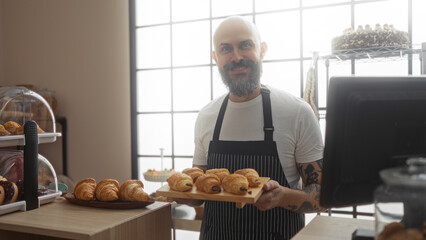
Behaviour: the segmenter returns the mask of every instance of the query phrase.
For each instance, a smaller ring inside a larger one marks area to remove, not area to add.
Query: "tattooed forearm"
[[[319,205],[319,199],[321,186],[317,184],[313,184],[306,187],[301,191],[310,197],[308,197],[308,198],[299,204],[295,205],[290,203],[287,207],[287,209],[297,212],[301,213],[318,212],[324,211],[325,209]]]

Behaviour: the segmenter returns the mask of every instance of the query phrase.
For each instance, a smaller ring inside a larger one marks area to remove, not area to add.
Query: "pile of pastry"
[[[239,195],[250,194],[249,187],[258,187],[261,183],[261,181],[258,172],[254,169],[250,168],[240,169],[231,174],[227,168],[210,169],[205,172],[201,169],[197,167],[184,169],[181,173],[175,173],[167,179],[168,184],[171,190],[183,192],[192,190],[193,186],[196,186],[197,191],[201,191],[209,194],[220,193],[222,189],[226,192]]]
[[[14,121],[8,121],[3,124],[4,125],[0,124],[0,136],[17,135],[23,135],[24,133],[24,125],[22,125]],[[42,129],[37,125],[37,132],[40,133],[44,133],[44,130]]]
[[[0,177],[0,205],[5,204],[12,203],[17,201],[19,195],[19,191],[17,185],[13,182],[9,181],[5,178],[1,176]]]
[[[128,180],[124,182],[120,186],[118,181],[114,179],[104,179],[97,183],[95,179],[91,178],[87,178],[79,181],[75,186],[74,190],[74,194],[75,198],[82,200],[88,201],[92,200],[96,200],[104,202],[111,202],[119,200],[123,201],[140,202],[147,202],[150,198],[148,194],[143,190],[144,186],[141,180]]]

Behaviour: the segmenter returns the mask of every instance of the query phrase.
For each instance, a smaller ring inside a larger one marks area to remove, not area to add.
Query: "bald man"
[[[239,169],[248,168],[256,169],[260,175],[272,179],[263,186],[264,192],[255,205],[246,205],[243,209],[236,208],[235,203],[216,201],[206,201],[200,239],[245,239],[291,239],[304,225],[304,213],[322,211],[319,202],[322,166],[323,143],[318,121],[309,105],[301,99],[281,90],[268,86],[261,85],[262,62],[268,46],[262,42],[258,30],[254,24],[239,16],[234,16],[226,19],[219,25],[214,35],[214,50],[212,56],[217,65],[224,83],[230,92],[214,100],[200,111],[195,125],[195,149],[193,165],[204,169],[227,168],[231,173]],[[191,204],[196,205],[195,200]]]

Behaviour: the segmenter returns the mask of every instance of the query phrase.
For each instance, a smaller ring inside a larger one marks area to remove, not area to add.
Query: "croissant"
[[[243,195],[247,193],[249,184],[247,179],[245,176],[238,174],[230,174],[223,179],[222,184],[223,189],[227,192],[240,195]]]
[[[173,190],[182,192],[191,190],[193,186],[193,180],[189,175],[182,173],[176,173],[172,175],[167,179],[167,180],[169,187]]]
[[[9,122],[4,123],[4,125],[3,125],[6,130],[12,135],[17,135],[18,133],[18,131],[21,126],[21,125],[16,122],[12,121],[7,121]]]
[[[0,124],[0,136],[6,136],[11,135],[9,131],[8,132],[2,124]]]
[[[139,180],[127,180],[120,186],[119,191],[119,199],[123,201],[128,201],[145,202],[149,200],[149,197],[147,193],[143,191],[143,187],[144,187],[143,183]]]
[[[119,199],[118,195],[119,189],[119,184],[117,180],[111,179],[104,179],[99,182],[96,186],[95,193],[97,200],[102,201],[114,201]]]
[[[24,125],[20,126],[16,131],[15,134],[18,135],[23,135],[24,133]],[[36,124],[37,128],[37,133],[44,133],[45,131],[41,128],[40,128],[38,124]]]
[[[189,175],[193,180],[194,184],[197,180],[197,178],[203,175],[204,175],[204,171],[201,169],[197,167],[192,167],[194,168],[187,168],[182,171],[182,173]]]
[[[210,169],[205,172],[208,173],[214,174],[219,177],[220,180],[222,181],[224,177],[228,176],[229,174],[230,176],[230,173],[228,169],[224,168],[220,168],[216,169]]]
[[[74,192],[75,198],[82,200],[93,200],[95,196],[96,180],[92,178],[87,178],[79,181],[76,185],[74,189]]]
[[[221,192],[221,188],[220,181],[219,177],[214,174],[206,174],[199,177],[195,184],[196,184],[197,190],[208,193],[217,193]]]
[[[250,187],[256,187],[260,185],[261,183],[259,175],[257,171],[251,168],[246,168],[244,169],[240,169],[234,172],[234,173],[243,175],[248,178],[247,179]]]

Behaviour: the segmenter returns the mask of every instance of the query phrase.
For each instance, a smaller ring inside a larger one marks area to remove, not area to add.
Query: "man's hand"
[[[263,210],[267,210],[280,206],[281,198],[283,197],[284,189],[277,181],[271,180],[264,184],[263,189],[264,190],[263,194],[262,194],[254,205],[255,206],[260,210],[265,211]]]

